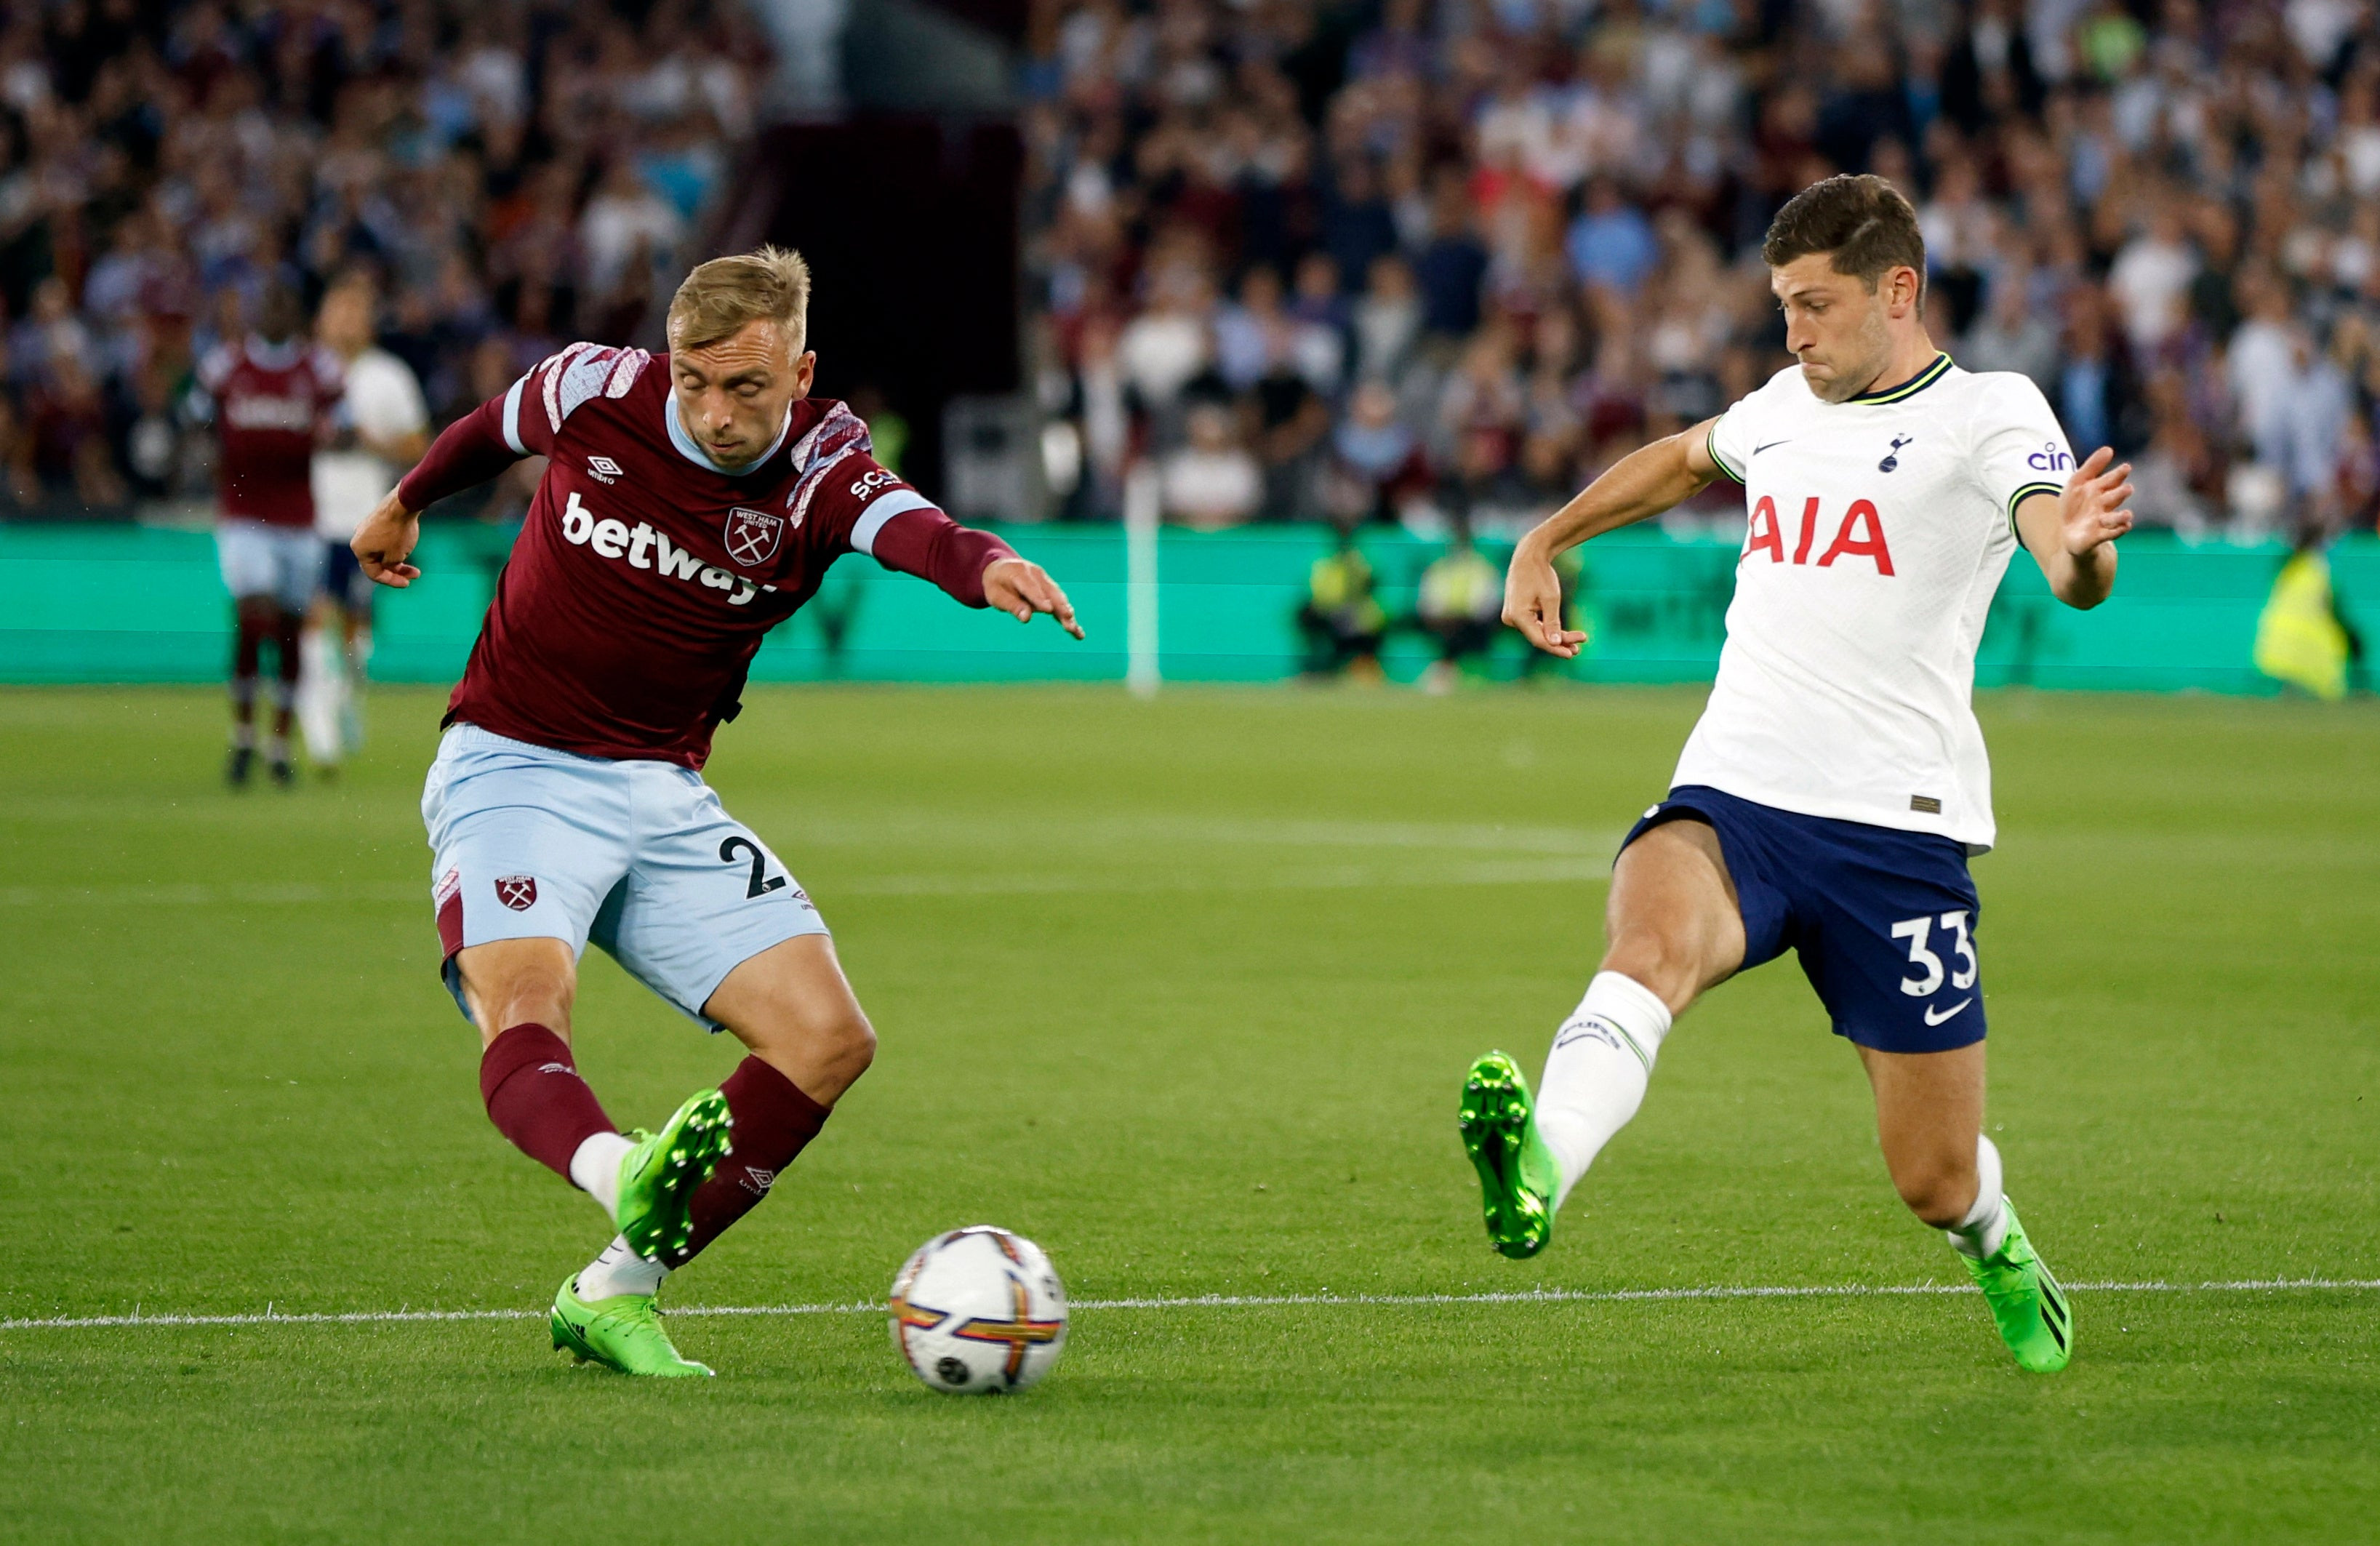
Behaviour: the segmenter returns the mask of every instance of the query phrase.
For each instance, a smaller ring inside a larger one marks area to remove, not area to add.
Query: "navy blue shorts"
[[[369,619],[372,611],[376,584],[361,570],[359,562],[347,542],[325,539],[322,589],[350,615]]]
[[[1679,819],[1701,819],[1715,830],[1737,893],[1746,940],[1743,969],[1765,964],[1791,947],[1840,1035],[1860,1045],[1895,1053],[1953,1050],[1984,1040],[1986,1022],[1974,939],[1980,904],[1961,845],[1948,837],[1789,812],[1703,786],[1676,787],[1630,831],[1621,848],[1653,827]]]

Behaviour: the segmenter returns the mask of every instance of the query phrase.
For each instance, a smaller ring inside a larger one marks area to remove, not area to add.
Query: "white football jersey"
[[[1716,686],[1675,771],[1674,785],[1701,785],[1789,811],[1948,836],[1981,853],[1995,840],[1987,753],[1971,706],[1974,658],[1993,595],[2018,544],[2013,509],[2029,493],[2061,491],[2074,460],[2049,404],[2029,378],[2010,372],[1968,373],[1942,354],[1913,380],[1838,404],[1822,401],[1791,366],[1726,410],[1711,431],[1707,448],[1723,473],[1744,485],[1749,519]]]
[[[381,440],[395,440],[429,427],[429,416],[421,389],[408,366],[386,350],[371,347],[346,365],[343,406],[356,428]],[[310,469],[318,535],[343,542],[352,538],[369,514],[395,486],[402,470],[359,445],[351,449],[317,451]]]

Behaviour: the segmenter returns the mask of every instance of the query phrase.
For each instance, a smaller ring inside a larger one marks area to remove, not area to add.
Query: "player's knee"
[[[492,1037],[516,1025],[540,1024],[567,1039],[575,991],[571,980],[561,974],[531,969],[503,973],[485,982],[474,982],[467,973],[466,985],[486,1035]]]
[[[827,1016],[815,1032],[815,1042],[829,1055],[844,1075],[846,1083],[863,1074],[872,1064],[877,1046],[877,1036],[864,1011],[854,1002]]]
[[[1609,945],[1598,969],[1615,972],[1632,979],[1661,998],[1674,1015],[1682,1012],[1701,988],[1701,968],[1694,953],[1666,931],[1647,928],[1621,926],[1612,930]]]
[[[1947,1164],[1897,1167],[1893,1177],[1897,1191],[1906,1206],[1921,1221],[1935,1227],[1947,1228],[1959,1223],[1973,1206],[1976,1178],[1972,1165],[1963,1168]]]

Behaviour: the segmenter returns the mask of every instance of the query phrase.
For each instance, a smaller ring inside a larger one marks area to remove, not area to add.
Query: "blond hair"
[[[695,267],[675,292],[667,314],[667,336],[673,349],[698,349],[723,341],[755,320],[777,323],[796,355],[805,348],[810,283],[808,265],[797,251],[765,245],[753,252],[713,259]]]

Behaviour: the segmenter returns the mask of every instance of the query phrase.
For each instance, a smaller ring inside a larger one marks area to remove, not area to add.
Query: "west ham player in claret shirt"
[[[1743,485],[1750,514],[1717,683],[1667,793],[1623,840],[1608,898],[1606,952],[1581,1004],[1558,1030],[1534,1098],[1513,1060],[1495,1052],[1474,1064],[1460,1102],[1461,1132],[1480,1176],[1490,1243],[1520,1259],[1545,1248],[1556,1211],[1606,1142],[1634,1114],[1672,1018],[1720,980],[1793,948],[1840,1035],[1855,1044],[1871,1081],[1882,1149],[1898,1192],[1919,1219],[1944,1230],[1981,1287],[2001,1335],[2022,1369],[2051,1373],[2071,1357],[2071,1311],[2003,1195],[2001,1157],[1982,1128],[1985,1067],[1975,890],[1966,860],[1994,842],[1988,761],[1971,704],[1974,655],[1993,595],[2017,546],[2027,548],[2061,602],[2088,609],[2110,594],[2131,487],[2105,447],[2078,467],[2041,392],[2021,374],[1964,372],[1933,346],[1923,319],[1925,248],[1910,204],[1880,177],[1840,176],[1804,189],[1776,215],[1763,248],[1797,362],[1713,420],[1630,455],[1523,540],[1508,571],[1505,620],[1550,654],[1574,656],[1585,636],[1564,628],[1553,556],[1596,535],[1665,511],[1721,476]]]
[[[303,306],[293,290],[276,282],[261,296],[255,335],[214,348],[198,365],[199,402],[212,415],[218,436],[216,541],[221,578],[235,601],[236,630],[231,676],[233,724],[227,778],[237,787],[249,779],[256,750],[254,717],[263,645],[273,644],[278,668],[273,689],[274,720],[266,755],[273,778],[285,786],[294,779],[288,736],[299,669],[299,632],[323,567],[310,474],[317,441],[344,389],[338,358],[305,340]]]
[[[562,1283],[550,1315],[554,1345],[626,1373],[686,1377],[710,1371],[679,1356],[656,1319],[661,1283],[761,1199],[872,1059],[876,1037],[842,972],[819,910],[759,834],[731,818],[699,775],[715,728],[733,716],[761,637],[815,593],[829,565],[852,553],[930,580],[965,605],[1053,618],[1081,639],[1070,602],[1043,571],[990,535],[961,527],[870,456],[867,426],[842,403],[808,396],[816,359],[804,346],[810,276],[798,254],[768,249],[697,266],[668,310],[669,354],[573,345],[448,429],[354,537],[359,565],[383,584],[409,584],[420,509],[533,455],[549,461],[450,710],[423,797],[445,984],[484,1039],[480,1086],[490,1118],[509,1140],[597,1199],[617,1233],[594,1261]],[[720,1088],[693,1095],[657,1133],[619,1133],[574,1066],[569,1041],[577,961],[590,939],[690,1018],[734,1033],[750,1052]]]

